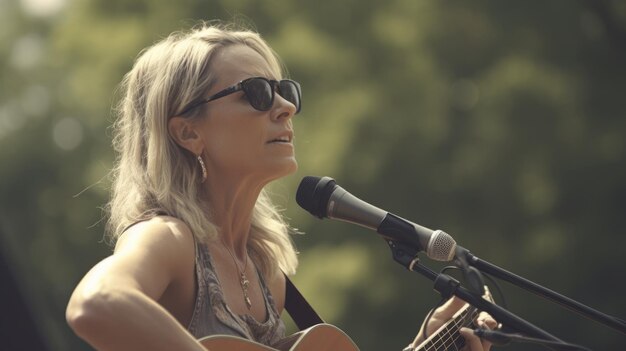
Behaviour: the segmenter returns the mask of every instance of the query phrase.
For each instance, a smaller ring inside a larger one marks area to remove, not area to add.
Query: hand
[[[456,312],[464,306],[466,302],[454,296],[434,311],[431,317],[427,322],[427,324],[422,326],[417,336],[411,345],[415,348],[424,342],[423,335],[423,330],[425,327],[428,337],[434,333],[442,326],[452,318]],[[466,344],[461,350],[464,351],[490,351],[491,343],[483,340],[473,334],[473,330],[466,328],[461,328],[459,332],[465,338]],[[475,319],[476,327],[483,328],[493,329],[497,327],[497,323],[488,313],[482,312]],[[487,291],[485,298],[491,301],[491,297]]]
[[[464,327],[459,330],[459,333],[465,338],[466,344],[461,350],[464,351],[486,351],[490,350],[491,344],[490,342],[479,338],[479,337],[474,334],[473,330],[465,327]],[[498,323],[488,314],[485,312],[481,312],[476,319],[475,323],[478,328],[489,329],[491,330],[496,328]],[[459,301],[463,302],[462,300]]]

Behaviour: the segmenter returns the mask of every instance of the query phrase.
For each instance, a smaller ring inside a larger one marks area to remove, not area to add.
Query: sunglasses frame
[[[270,85],[271,89],[270,108],[263,110],[254,106],[249,102],[253,108],[259,111],[269,111],[274,102],[277,88],[280,88],[280,84],[283,82],[288,82],[292,84],[296,87],[297,97],[299,103],[296,110],[296,114],[300,112],[302,103],[301,100],[301,88],[299,83],[293,80],[288,79],[276,80],[271,80],[264,77],[252,77],[243,80],[232,86],[226,88],[190,106],[180,113],[180,115],[184,115],[197,107],[201,105],[243,90],[247,97],[248,93],[245,87],[247,82],[260,79],[265,81]],[[288,101],[293,104],[291,101],[287,100]]]

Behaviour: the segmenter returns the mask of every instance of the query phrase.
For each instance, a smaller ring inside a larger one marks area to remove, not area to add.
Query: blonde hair
[[[209,242],[218,239],[218,229],[207,216],[207,204],[201,200],[200,181],[202,175],[194,155],[176,144],[169,134],[167,126],[169,117],[178,115],[189,106],[203,99],[215,80],[215,75],[210,69],[211,60],[217,51],[229,45],[245,45],[256,51],[265,59],[276,76],[281,77],[284,71],[276,54],[257,33],[247,30],[234,30],[224,26],[203,24],[187,32],[176,32],[141,53],[130,72],[126,74],[121,84],[123,95],[117,109],[117,119],[113,125],[113,146],[117,154],[116,164],[113,170],[113,185],[111,198],[107,208],[110,215],[107,227],[108,236],[115,241],[127,227],[136,222],[149,219],[159,214],[165,214],[178,218],[188,225],[197,241]],[[248,250],[264,277],[270,277],[280,269],[288,274],[294,274],[297,264],[297,256],[289,234],[289,228],[264,189],[259,196],[253,211]],[[188,118],[197,118],[203,114],[205,108],[199,107],[187,113]]]

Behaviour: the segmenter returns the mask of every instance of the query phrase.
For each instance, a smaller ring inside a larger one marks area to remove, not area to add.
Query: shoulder
[[[189,227],[179,219],[168,216],[156,216],[155,218],[140,222],[128,228],[118,239],[115,246],[115,252],[122,250],[129,246],[134,246],[140,243],[156,245],[163,244],[174,244],[188,246],[187,244],[193,244],[194,240],[193,235]]]
[[[157,217],[134,225],[124,232],[118,240],[113,254],[96,265],[86,276],[81,291],[86,291],[90,290],[104,292],[121,289],[129,291],[134,289],[138,290],[157,302],[169,287],[180,282],[189,281],[195,260],[194,240],[191,231],[179,220],[169,217]]]
[[[268,277],[268,281],[267,283],[273,298],[277,311],[280,316],[284,308],[286,291],[286,279],[284,273],[278,268],[271,277]]]
[[[189,227],[179,219],[167,216],[158,216],[151,219],[136,224],[132,226],[120,236],[115,246],[114,255],[132,255],[139,258],[143,257],[148,261],[158,260],[171,266],[175,267],[188,261],[187,257],[195,258],[195,252],[194,237]]]

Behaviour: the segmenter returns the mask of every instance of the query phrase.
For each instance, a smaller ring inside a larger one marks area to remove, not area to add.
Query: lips
[[[293,139],[293,132],[291,131],[286,131],[284,132],[279,134],[274,137],[270,140],[269,139],[268,143],[291,143]]]

